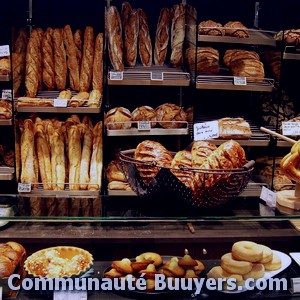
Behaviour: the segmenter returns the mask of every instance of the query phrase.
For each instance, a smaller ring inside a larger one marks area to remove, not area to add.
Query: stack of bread
[[[32,30],[27,45],[27,35],[25,31],[21,30],[14,46],[15,52],[13,56],[14,87],[17,92],[20,90],[21,84],[24,74],[24,56],[26,56],[25,83],[27,97],[34,98],[38,92],[44,89],[64,91],[68,86],[76,92],[88,92],[91,86],[101,94],[103,91],[103,34],[100,33],[95,37],[94,29],[88,25],[85,30],[83,35],[81,30],[77,30],[73,33],[70,26],[67,25],[63,28],[47,28],[46,32],[39,28]]]
[[[231,21],[227,22],[223,27],[222,24],[215,22],[211,20],[206,20],[208,21],[202,21],[198,26],[198,31],[200,35],[204,35],[223,36],[230,36],[240,38],[247,38],[249,37],[249,33],[247,27],[244,26],[241,22],[237,21]]]
[[[162,127],[167,129],[170,128],[182,128],[187,120],[187,116],[186,112],[182,108],[177,105],[169,103],[166,103],[159,106],[155,109],[149,106],[144,106],[138,107],[131,113],[127,108],[121,107],[117,107],[110,110],[105,114],[105,125],[108,129],[112,130],[121,129],[130,129],[133,123],[135,126],[137,121],[150,121],[151,127],[155,127],[157,123]]]
[[[265,51],[260,53],[260,56],[262,60],[269,68],[271,72],[271,75],[278,81],[280,80],[281,64],[281,53],[280,51],[276,51],[268,50],[270,51]]]
[[[193,259],[186,250],[185,255],[181,258],[177,257],[173,257],[164,262],[163,259],[158,253],[150,252],[146,252],[139,255],[133,260],[124,257],[122,260],[117,260],[113,261],[111,267],[104,273],[104,277],[112,279],[121,278],[130,274],[138,278],[141,276],[146,279],[146,292],[155,292],[155,274],[163,274],[166,280],[171,277],[186,279],[191,278],[199,278],[200,274],[205,268],[201,261]]]
[[[42,182],[44,190],[65,190],[65,183],[69,183],[69,190],[98,190],[101,188],[102,166],[102,122],[100,121],[93,127],[91,119],[85,115],[81,122],[78,116],[73,115],[64,122],[54,119],[47,119],[43,120],[38,117],[31,119],[27,119],[19,122],[19,127],[17,131],[16,146],[16,153],[21,153],[16,156],[17,169],[20,169],[20,179],[22,183],[31,183],[33,187],[37,187],[37,183]]]
[[[0,146],[0,166],[3,165],[10,167],[14,167],[14,151],[8,147],[1,145]]]
[[[237,49],[226,50],[223,60],[224,64],[229,67],[231,71],[233,76],[249,77],[252,81],[262,81],[265,76],[264,70],[264,66],[260,59],[259,55],[256,52]]]
[[[244,286],[244,281],[250,278],[255,280],[264,277],[266,271],[273,271],[281,268],[281,260],[269,247],[248,241],[240,241],[233,244],[231,252],[223,255],[221,259],[221,266],[215,266],[207,273],[207,277],[217,279],[221,278],[224,279],[235,278],[237,286]],[[227,290],[226,284],[222,287]]]
[[[191,72],[195,72],[195,59],[197,59],[197,73],[200,73],[215,74],[219,73],[219,51],[210,47],[198,47],[197,50],[197,56],[196,53],[196,47],[192,47],[187,49],[185,55],[187,64]]]
[[[287,45],[296,46],[300,44],[300,29],[287,29],[289,30],[279,31],[275,36],[276,40],[279,42],[285,41],[284,42],[284,44]]]
[[[0,119],[11,119],[12,117],[12,108],[11,101],[6,100],[2,99],[0,99]]]
[[[120,161],[114,160],[109,163],[107,168],[106,171],[106,175],[108,182],[108,189],[111,190],[125,190],[130,191],[132,190],[130,186],[127,181],[125,174],[124,174],[120,165]]]

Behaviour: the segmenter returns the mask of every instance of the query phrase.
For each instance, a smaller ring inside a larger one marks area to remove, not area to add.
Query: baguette
[[[21,170],[21,153],[20,134],[21,136],[19,125],[19,121],[15,119],[15,151],[16,169],[16,181],[19,182]]]
[[[54,90],[55,88],[55,83],[54,66],[53,45],[52,36],[53,30],[52,28],[48,28],[45,33],[43,37],[42,44],[42,61],[43,71],[42,73],[43,81],[48,90]]]
[[[26,67],[26,54],[24,55],[22,54],[12,53],[12,59],[13,79],[13,86],[14,96],[18,96],[20,93],[21,87],[24,80],[25,71]]]
[[[196,42],[197,22],[197,11],[193,6],[189,5],[187,5],[186,10],[186,27],[185,31],[187,47],[188,48],[192,47],[196,47]]]
[[[40,49],[39,54],[39,58],[38,71],[39,69],[38,76],[38,91],[44,90],[43,89],[43,83],[42,70],[43,72],[42,63],[42,42],[44,34],[44,32],[41,28],[37,28],[36,30],[37,34],[37,38],[36,36]]]
[[[26,55],[26,52],[28,40],[28,35],[26,29],[22,28],[21,28],[18,33],[17,40],[16,38],[14,49],[14,53],[25,55]]]
[[[102,95],[103,91],[103,33],[99,33],[96,38],[95,45],[95,53],[93,67],[93,80],[92,82],[93,90],[99,90]]]
[[[95,46],[94,45],[94,30],[91,26],[87,26],[85,30],[84,37],[83,55],[82,60],[80,72],[80,90],[81,92],[85,92],[89,91],[89,90],[91,83],[93,72],[94,50]]]
[[[123,2],[122,5],[121,16],[122,28],[125,28],[126,24],[127,26],[128,20],[132,11],[132,9],[130,3],[126,2]]]
[[[23,97],[19,97],[18,100],[17,105],[20,106],[31,106],[48,107],[52,107],[53,105],[53,100],[46,99],[40,98]]]
[[[152,46],[151,41],[148,24],[147,16],[143,10],[142,9],[138,9],[139,19],[139,53],[141,61],[144,67],[145,66],[150,67],[152,64]]]
[[[76,55],[79,71],[80,72],[82,57],[82,31],[79,29],[75,31],[74,36],[74,41],[76,48]]]

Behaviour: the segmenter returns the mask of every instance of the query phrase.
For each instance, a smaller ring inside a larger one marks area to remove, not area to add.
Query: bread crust
[[[138,9],[139,21],[139,54],[142,64],[146,67],[150,67],[152,64],[152,45],[149,30],[147,16],[145,12],[141,9]]]
[[[103,33],[99,33],[96,38],[95,43],[95,52],[93,66],[93,78],[92,82],[93,90],[98,90],[102,95],[103,91],[103,42]]]

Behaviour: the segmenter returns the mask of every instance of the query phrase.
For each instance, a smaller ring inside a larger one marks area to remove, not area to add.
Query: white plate
[[[292,261],[290,257],[286,254],[282,252],[274,250],[272,250],[274,254],[276,254],[281,260],[282,265],[280,269],[273,271],[266,271],[264,277],[262,278],[267,279],[274,277],[275,276],[286,269],[290,265]],[[220,292],[231,294],[235,294],[240,293],[248,291],[247,290],[245,286],[244,287],[243,285],[241,290],[231,291],[222,291]],[[299,254],[299,260],[300,258],[300,252]],[[300,260],[299,261],[300,263]]]

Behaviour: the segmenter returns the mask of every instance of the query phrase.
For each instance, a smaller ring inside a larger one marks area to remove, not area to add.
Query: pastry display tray
[[[8,74],[6,75],[0,75],[0,82],[7,82],[11,80],[11,76]]]
[[[14,176],[14,168],[5,166],[0,166],[0,180],[12,180]]]
[[[7,126],[12,125],[12,120],[10,119],[0,119],[0,126]]]
[[[283,59],[288,60],[300,60],[300,49],[297,48],[293,46],[287,46],[286,45],[285,50],[283,54]]]
[[[144,67],[140,65],[136,65],[138,66],[130,68],[125,68],[124,72],[115,72],[112,70],[108,72],[108,85],[131,85],[164,86],[190,86],[190,74],[178,68],[173,68],[166,65],[162,66],[158,66]],[[114,75],[117,74],[117,76]]]
[[[101,109],[102,99],[100,101],[99,107],[90,107],[86,104],[80,107],[65,107],[43,106],[19,106],[18,103],[18,99],[16,102],[16,110],[19,112],[24,112],[33,113],[37,112],[46,113],[88,113],[86,114],[95,113],[99,113]],[[37,94],[36,98],[41,98],[49,100],[53,102],[59,95],[59,91],[42,91]],[[74,96],[77,92],[72,91],[72,95]]]
[[[242,38],[227,36],[222,36],[202,35],[198,35],[198,41],[201,42],[226,43],[240,44],[257,45],[276,46],[276,41],[274,37],[275,32],[271,31],[258,30],[252,29],[248,29],[249,34],[249,38]]]
[[[265,78],[259,82],[251,80],[251,78],[247,78],[247,85],[234,85],[234,76],[207,75],[198,75],[196,79],[196,89],[203,89],[226,90],[233,90],[248,91],[252,91],[271,92],[274,87],[274,79]]]

